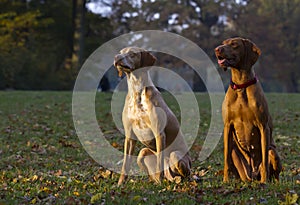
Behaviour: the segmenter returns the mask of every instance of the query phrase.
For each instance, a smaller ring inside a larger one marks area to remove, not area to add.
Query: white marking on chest
[[[132,96],[129,98],[128,109],[128,118],[134,120],[141,119],[146,116],[147,116],[148,107],[145,103],[143,97],[138,93],[134,93],[134,96]]]
[[[141,75],[137,76],[133,74],[132,73],[129,80],[128,78],[128,92],[129,96],[128,103],[128,115],[127,115],[129,119],[134,120],[134,125],[137,125],[138,128],[144,128],[148,127],[146,122],[145,119],[149,114],[149,105],[148,105],[145,93],[145,87],[153,85],[152,81],[149,77],[148,73],[141,73]]]
[[[136,93],[135,97],[131,97],[129,100],[128,113],[128,117],[131,121],[132,119],[132,124],[133,130],[136,135],[140,141],[150,141],[154,139],[156,139],[155,138],[152,131],[150,127],[149,114],[148,105],[146,102],[145,94],[143,90],[142,93]]]

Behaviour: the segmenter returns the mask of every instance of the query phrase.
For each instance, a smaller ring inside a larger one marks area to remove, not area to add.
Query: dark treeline
[[[81,65],[92,52],[104,43],[113,38],[131,31],[154,29],[177,33],[195,42],[216,62],[213,52],[214,47],[222,42],[226,37],[241,36],[252,39],[262,50],[262,55],[256,66],[256,71],[266,91],[279,92],[300,92],[300,74],[299,70],[300,52],[300,0],[197,0],[86,0],[0,0],[0,89],[45,90],[69,90],[73,88],[76,77]],[[91,11],[91,3],[98,9]],[[228,75],[221,72],[222,75]]]

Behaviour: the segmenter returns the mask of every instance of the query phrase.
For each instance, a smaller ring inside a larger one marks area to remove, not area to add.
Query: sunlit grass
[[[9,204],[88,204],[92,202],[98,204],[204,204],[276,204],[280,201],[285,201],[287,193],[296,193],[300,196],[299,179],[300,170],[299,159],[300,130],[299,121],[300,109],[300,94],[266,94],[274,124],[273,135],[283,162],[284,168],[279,185],[271,183],[266,186],[262,186],[256,182],[250,183],[242,183],[238,181],[232,181],[228,184],[222,184],[223,154],[222,139],[210,157],[202,163],[198,159],[198,155],[210,124],[210,102],[207,94],[197,94],[201,119],[199,132],[191,151],[193,162],[193,169],[190,179],[172,183],[164,181],[160,186],[149,182],[147,177],[130,177],[123,186],[117,187],[118,174],[108,171],[90,157],[82,147],[74,129],[71,106],[72,92],[0,92],[0,203]],[[111,93],[97,93],[96,102],[96,111],[98,124],[104,132],[107,139],[118,149],[122,151],[124,137],[115,125],[111,113]],[[178,118],[181,118],[178,104],[174,103],[174,97],[164,94],[165,99]]]

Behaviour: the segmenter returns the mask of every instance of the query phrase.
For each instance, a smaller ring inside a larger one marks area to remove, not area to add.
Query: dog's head
[[[119,77],[123,76],[123,72],[128,73],[129,73],[137,69],[144,67],[151,66],[155,63],[156,59],[151,53],[141,48],[135,47],[127,47],[123,49],[122,49],[119,54],[116,55],[114,61],[114,65],[117,69],[119,73]]]
[[[252,42],[249,40],[238,37],[236,38],[231,38],[224,41],[223,41],[222,45],[218,46],[215,50],[215,54],[218,60],[218,62],[219,66],[223,68],[226,72],[227,68],[228,67],[232,67],[238,69],[250,69],[254,65],[258,58],[261,53],[260,49]]]

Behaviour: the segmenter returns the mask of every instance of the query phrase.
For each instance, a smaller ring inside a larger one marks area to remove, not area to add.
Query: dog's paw
[[[126,180],[127,176],[123,174],[121,174],[121,175],[118,182],[118,186],[121,186],[125,180]]]
[[[164,175],[163,175],[160,173],[155,173],[157,174],[150,175],[150,179],[157,184],[161,184],[161,183],[163,179]]]
[[[183,161],[179,161],[176,167],[178,171],[178,172],[181,176],[185,178],[189,176],[190,174],[190,166],[184,162]]]
[[[224,175],[223,179],[223,183],[229,183],[229,181],[228,177],[225,177]]]

